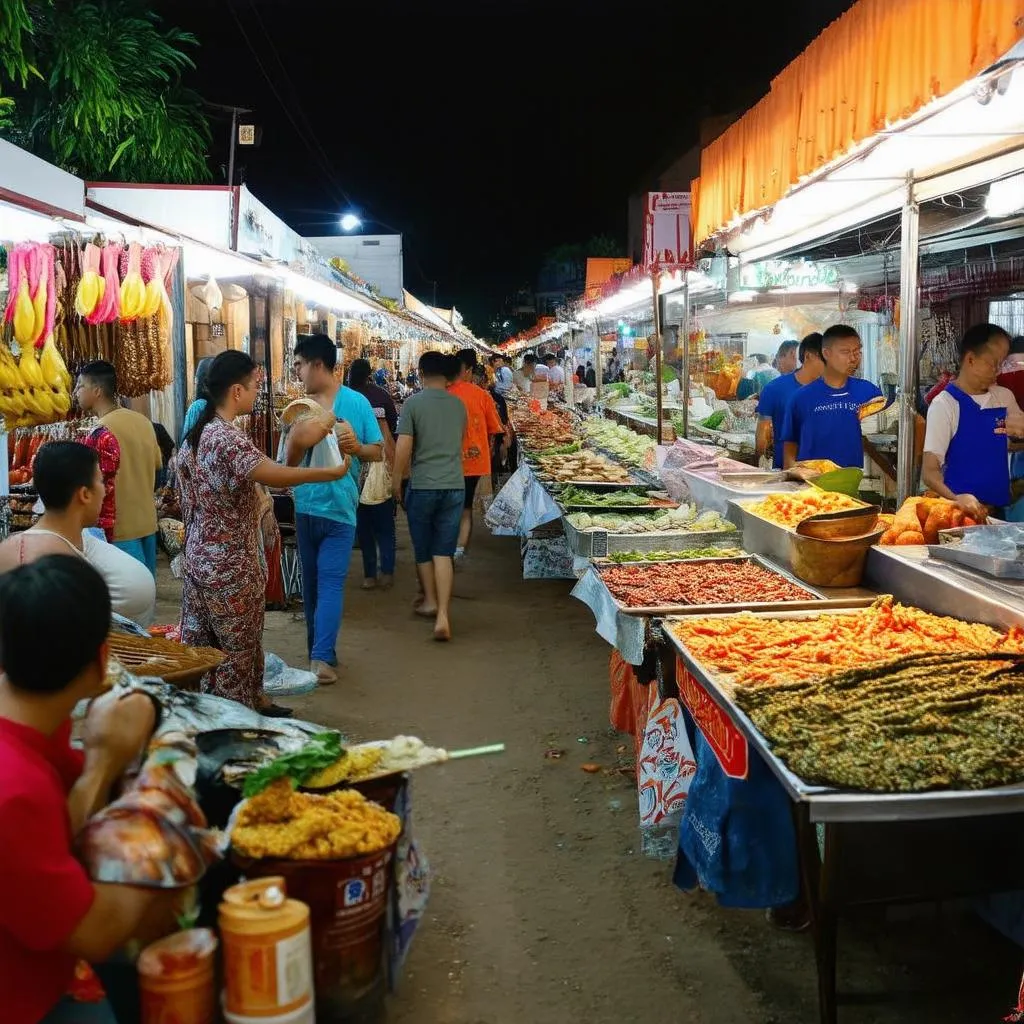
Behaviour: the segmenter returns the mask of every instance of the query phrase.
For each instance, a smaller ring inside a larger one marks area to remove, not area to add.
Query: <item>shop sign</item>
[[[644,222],[644,266],[670,267],[688,264],[690,256],[691,192],[656,192],[646,194]]]
[[[748,774],[749,752],[746,738],[707,690],[688,670],[681,658],[677,658],[676,680],[681,700],[716,755],[722,769],[729,778],[746,779]]]
[[[839,273],[835,266],[818,264],[806,261],[770,260],[742,266],[740,270],[740,283],[742,288],[767,291],[783,289],[796,292],[826,289],[839,290],[840,286]]]

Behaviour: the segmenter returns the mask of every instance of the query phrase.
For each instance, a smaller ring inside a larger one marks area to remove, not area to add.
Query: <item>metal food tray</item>
[[[1000,579],[1024,580],[1024,562],[1010,559],[1002,559],[963,550],[954,544],[942,543],[936,545],[928,545],[929,556],[938,560],[951,563]]]
[[[808,601],[713,604],[679,604],[652,606],[631,607],[620,602],[601,579],[620,613],[639,617],[709,615],[734,612],[740,609],[747,610],[768,611],[816,608],[828,599],[821,591],[797,579],[789,573],[760,555],[749,555],[714,559],[699,559],[687,560],[686,564],[696,566],[709,562],[716,564],[728,563],[737,564],[747,563],[757,565],[808,593]],[[862,607],[871,602],[864,599],[851,599],[858,602],[856,607]],[[839,606],[850,607],[849,601],[840,601]]]
[[[577,530],[566,517],[562,519],[568,545],[573,554],[587,558],[600,557],[611,551],[650,550],[683,550],[694,547],[713,546],[720,544],[724,546],[734,546],[740,542],[741,536],[738,531],[656,532],[633,534],[617,534],[602,530],[588,531]]]
[[[723,688],[717,676],[696,659],[666,624],[663,633],[690,672],[764,760],[792,800],[809,804],[811,822],[880,822],[951,819],[1024,812],[1024,783],[984,790],[938,790],[915,793],[884,793],[855,790],[844,790],[808,784],[792,773],[773,752],[769,743]],[[812,619],[822,614],[854,614],[856,609],[837,609],[822,607],[814,610],[782,612],[753,612],[757,617],[767,619],[795,618]],[[733,608],[728,614],[742,614]]]
[[[745,503],[760,500],[751,497],[743,499],[730,499],[729,519],[741,526],[745,549],[767,555],[788,568],[792,568],[792,557],[790,537],[796,534],[793,527],[783,527],[749,511]],[[800,484],[800,490],[807,485]],[[868,509],[867,503],[861,503]]]

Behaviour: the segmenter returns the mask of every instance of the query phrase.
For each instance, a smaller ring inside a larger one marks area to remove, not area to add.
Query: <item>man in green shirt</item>
[[[423,595],[417,606],[417,614],[435,619],[434,638],[440,642],[452,639],[449,615],[454,573],[454,557],[465,496],[462,462],[463,442],[467,424],[466,408],[460,399],[448,393],[447,387],[458,374],[458,360],[430,350],[419,359],[419,374],[424,388],[404,403],[399,421],[393,476],[393,487],[395,500],[405,507]],[[407,475],[410,481],[403,494],[403,481]]]

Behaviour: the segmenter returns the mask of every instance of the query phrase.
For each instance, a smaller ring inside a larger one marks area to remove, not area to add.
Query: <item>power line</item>
[[[294,128],[299,138],[315,158],[321,162],[321,168],[337,202],[337,194],[333,192],[337,188],[345,202],[350,204],[351,200],[334,178],[332,170],[323,157],[310,142],[304,130],[296,121],[288,104],[281,95],[262,61],[233,5],[232,0],[226,0],[226,5],[267,84]]]
[[[250,6],[253,14],[281,71],[281,75],[291,92],[295,108],[307,130],[312,141],[321,158],[322,165],[348,205],[352,206],[352,201],[339,181],[334,175],[333,166],[305,112],[300,96],[269,32],[254,0],[250,0]]]

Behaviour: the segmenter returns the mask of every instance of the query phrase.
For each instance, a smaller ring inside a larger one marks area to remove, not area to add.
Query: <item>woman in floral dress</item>
[[[284,487],[341,479],[350,469],[347,456],[341,466],[326,468],[290,468],[270,461],[232,421],[252,411],[260,387],[257,365],[244,352],[229,350],[218,355],[210,366],[206,382],[207,403],[194,427],[187,433],[178,456],[177,473],[184,524],[182,643],[194,646],[214,646],[226,654],[223,663],[203,680],[203,689],[260,711],[263,671],[262,639],[267,571],[260,528],[261,504],[259,486]],[[330,428],[314,419],[296,428],[311,432],[310,444],[323,440]]]

